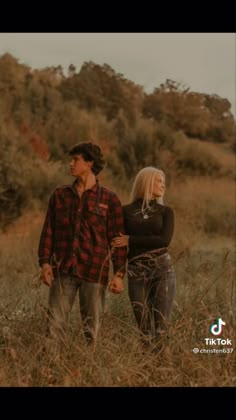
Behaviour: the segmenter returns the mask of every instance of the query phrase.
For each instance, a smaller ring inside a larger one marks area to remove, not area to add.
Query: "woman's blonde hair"
[[[136,201],[138,199],[143,199],[142,206],[142,212],[144,212],[150,208],[149,203],[153,194],[154,182],[155,177],[157,174],[161,174],[165,180],[165,175],[163,171],[159,169],[152,167],[145,167],[138,172],[135,178],[132,188],[130,196],[130,202]],[[163,197],[159,197],[156,199],[159,204],[163,204]]]

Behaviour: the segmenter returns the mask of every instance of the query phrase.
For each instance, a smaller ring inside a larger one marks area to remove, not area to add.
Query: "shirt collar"
[[[99,186],[99,182],[96,178],[96,183],[92,186],[94,187],[92,187],[85,191],[91,191],[95,193],[97,193]],[[76,187],[77,183],[77,179],[75,179],[75,180],[70,187],[75,194],[78,195]]]

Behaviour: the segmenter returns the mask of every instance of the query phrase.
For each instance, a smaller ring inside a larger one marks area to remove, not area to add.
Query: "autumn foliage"
[[[33,189],[36,166],[38,176],[44,184],[43,191],[47,191],[58,179],[52,167],[55,162],[65,162],[68,151],[73,144],[88,140],[96,142],[102,147],[107,159],[106,173],[107,179],[112,177],[127,191],[134,174],[144,165],[154,165],[168,171],[170,179],[177,175],[198,176],[224,176],[224,171],[217,157],[202,149],[199,156],[196,140],[205,143],[221,143],[229,152],[235,149],[235,122],[228,100],[217,96],[197,93],[171,80],[167,80],[148,95],[142,87],[129,80],[106,64],[101,66],[92,62],[85,62],[79,71],[72,63],[68,69],[68,75],[64,74],[61,66],[48,67],[42,70],[33,70],[9,54],[4,54],[0,59],[0,121],[1,125],[0,140],[2,151],[0,158],[2,182],[0,193],[0,201],[4,204],[10,220],[9,201],[17,208],[17,215],[27,202],[39,194]],[[17,166],[12,170],[13,158]],[[5,198],[12,190],[10,199]],[[21,170],[17,169],[21,164]]]

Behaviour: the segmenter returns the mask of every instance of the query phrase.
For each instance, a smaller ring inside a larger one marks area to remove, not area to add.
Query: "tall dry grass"
[[[234,223],[230,220],[234,207],[233,184],[228,180],[220,179],[213,181],[205,178],[188,180],[185,184],[178,182],[171,184],[167,193],[166,202],[174,207],[176,215],[176,229],[171,248],[177,275],[177,291],[173,311],[173,317],[167,337],[163,338],[161,348],[158,353],[151,349],[144,350],[140,345],[138,333],[128,299],[127,288],[122,296],[108,295],[106,312],[95,351],[88,349],[84,341],[80,317],[78,299],[73,309],[66,339],[61,353],[56,355],[52,349],[42,353],[44,347],[49,349],[45,335],[47,300],[48,289],[43,285],[38,288],[33,288],[33,282],[38,279],[37,248],[43,215],[32,211],[13,224],[0,238],[0,386],[41,387],[55,386],[112,387],[180,387],[232,387],[236,385],[235,345],[234,338],[236,322],[235,243],[231,230]],[[210,337],[209,326],[220,316],[226,323],[221,338],[232,340],[232,345],[225,346],[229,352],[223,352],[224,346],[206,346],[205,338]],[[192,348],[211,350],[216,349],[222,351],[217,353],[193,353]],[[212,220],[214,230],[209,232],[205,226]],[[225,210],[227,221],[225,226],[222,219]],[[122,202],[128,197],[123,192]]]

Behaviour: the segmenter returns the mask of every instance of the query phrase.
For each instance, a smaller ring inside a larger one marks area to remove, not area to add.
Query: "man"
[[[122,210],[122,206],[116,194],[100,185],[96,177],[103,168],[105,163],[100,147],[90,142],[76,144],[69,152],[71,158],[70,167],[71,173],[75,180],[72,185],[67,185],[57,188],[50,197],[48,208],[40,239],[38,252],[39,263],[42,268],[42,280],[50,289],[49,297],[48,324],[50,335],[54,337],[62,336],[64,330],[78,290],[79,290],[80,309],[84,327],[84,333],[88,343],[94,343],[97,337],[104,308],[105,292],[108,284],[109,264],[110,256],[112,261],[114,275],[109,285],[109,291],[119,294],[123,291],[123,278],[125,270],[126,254],[126,247],[112,249],[111,240],[119,234],[124,232]]]

